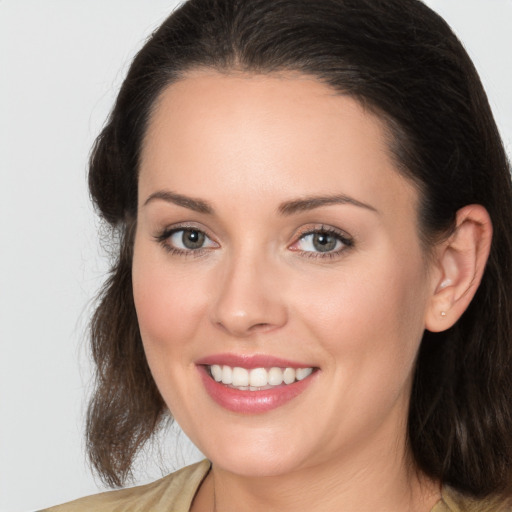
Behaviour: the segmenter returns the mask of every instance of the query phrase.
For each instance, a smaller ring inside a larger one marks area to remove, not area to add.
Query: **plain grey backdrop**
[[[83,448],[83,418],[92,370],[87,358],[86,327],[94,297],[105,276],[108,262],[96,239],[98,225],[88,199],[86,184],[87,154],[106,117],[131,58],[146,38],[179,2],[174,0],[0,0],[0,399],[0,512],[27,512],[101,490],[88,470]],[[481,75],[508,151],[512,154],[512,0],[427,0],[428,4],[445,17],[465,44]],[[170,436],[166,444],[166,465],[171,470],[201,457],[181,435],[177,452],[175,436]],[[160,476],[159,463],[143,464],[142,456],[136,479],[140,483]]]

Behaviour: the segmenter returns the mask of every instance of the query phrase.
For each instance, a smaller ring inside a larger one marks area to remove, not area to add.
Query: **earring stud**
[[[446,317],[447,313],[445,311],[441,311],[440,315],[443,317]]]

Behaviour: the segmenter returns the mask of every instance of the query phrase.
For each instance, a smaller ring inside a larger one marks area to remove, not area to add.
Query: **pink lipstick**
[[[243,414],[253,414],[262,413],[280,407],[304,392],[314,380],[318,369],[306,363],[301,363],[265,355],[237,355],[228,353],[210,356],[200,359],[196,363],[206,390],[210,397],[219,405],[228,410]]]

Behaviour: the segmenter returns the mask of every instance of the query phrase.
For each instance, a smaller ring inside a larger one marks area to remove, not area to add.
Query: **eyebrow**
[[[288,216],[300,212],[306,211],[325,206],[339,204],[348,204],[367,209],[376,213],[378,213],[377,209],[370,205],[362,202],[343,194],[336,194],[338,195],[318,196],[313,196],[285,202],[280,205],[277,211],[282,215]]]
[[[335,204],[349,204],[378,213],[378,210],[367,204],[343,194],[320,196],[312,196],[284,202],[279,205],[277,212],[281,215],[288,216],[297,213]],[[162,190],[151,194],[144,203],[143,207],[155,200],[162,200],[204,214],[213,214],[215,209],[207,202],[203,200],[187,196],[166,190]]]
[[[210,204],[203,200],[189,197],[169,191],[157,191],[149,196],[144,203],[143,207],[155,200],[159,199],[204,214],[213,214],[213,209]]]

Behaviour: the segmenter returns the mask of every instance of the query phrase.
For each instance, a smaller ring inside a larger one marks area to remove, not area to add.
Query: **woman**
[[[92,323],[92,340],[99,381],[88,415],[88,445],[92,463],[107,483],[117,487],[127,479],[135,454],[169,416],[169,411],[208,459],[146,487],[103,494],[49,510],[147,510],[200,511],[287,510],[408,511],[509,510],[512,480],[511,324],[512,199],[509,166],[476,70],[448,26],[418,0],[189,0],[164,23],[134,59],[108,123],[96,143],[91,159],[90,190],[101,215],[120,235],[119,254]]]

